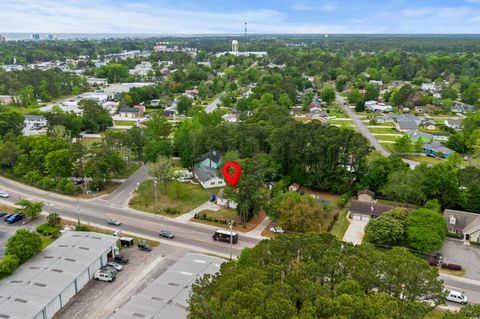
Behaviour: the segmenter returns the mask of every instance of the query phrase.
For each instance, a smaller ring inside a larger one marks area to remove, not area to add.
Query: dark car
[[[443,261],[444,257],[443,257],[442,253],[438,252],[432,257],[439,263],[437,264],[441,264]]]
[[[428,262],[430,266],[435,266],[433,267],[439,266],[439,265],[438,261],[433,258],[434,257],[429,256],[428,258],[427,256],[427,262]]]
[[[129,261],[129,259],[121,255],[116,255],[113,260],[118,263],[123,265],[128,263]]]
[[[152,251],[152,247],[146,243],[144,242],[140,242],[138,245],[138,247],[140,250],[149,252]]]
[[[159,236],[165,238],[172,239],[174,238],[174,234],[172,232],[164,230],[161,230],[159,234]]]
[[[15,214],[13,215],[7,219],[7,223],[10,224],[16,223],[17,222],[23,219],[24,218],[22,214]]]
[[[8,213],[10,214],[5,215],[3,219],[5,222],[13,215],[15,214],[11,213]]]
[[[9,213],[6,212],[0,212],[0,218],[5,216]]]

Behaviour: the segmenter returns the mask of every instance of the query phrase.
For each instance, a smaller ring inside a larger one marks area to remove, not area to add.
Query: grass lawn
[[[140,163],[129,163],[126,168],[121,174],[112,177],[115,179],[126,179],[139,169],[141,165]]]
[[[178,209],[181,214],[185,213],[209,200],[211,192],[215,194],[219,191],[219,188],[215,188],[206,190],[200,184],[185,183],[181,183],[177,181],[173,181],[168,183],[167,190],[167,194],[163,194],[161,185],[159,186],[158,195],[158,207],[160,211],[159,213],[166,215],[165,209],[170,208]],[[152,179],[141,184],[135,197],[130,202],[130,206],[135,209],[147,212],[154,213],[155,209],[155,193]]]
[[[388,122],[384,122],[386,123],[381,123],[375,124],[365,123],[365,125],[370,126],[382,126],[395,127],[394,123]]]
[[[234,209],[223,208],[218,211],[214,211],[206,210],[201,212],[201,213],[213,218],[222,219],[228,221],[232,220],[235,221],[235,225],[233,228],[234,231],[241,232],[248,232],[256,228],[260,222],[264,219],[266,215],[263,211],[258,214],[250,219],[246,224],[242,225],[241,220],[237,213]],[[220,228],[229,229],[228,225],[223,223],[191,218],[191,221],[213,226],[215,226]]]
[[[459,271],[450,270],[448,269],[444,269],[440,267],[439,270],[440,273],[442,273],[456,276],[463,277],[465,273],[465,270],[463,269]]]
[[[446,311],[441,309],[434,309],[425,316],[424,319],[441,319],[445,315]]]
[[[381,143],[381,144],[384,148],[386,150],[392,153],[394,153],[395,152],[394,147],[394,145],[390,143]]]
[[[88,138],[84,138],[79,142],[83,145],[89,147],[97,143],[101,143],[102,138],[92,138],[86,137]]]
[[[435,158],[426,156],[412,155],[405,155],[401,157],[415,161],[423,163],[432,164],[437,164],[442,162],[442,160]]]
[[[44,249],[54,241],[56,239],[54,239],[50,236],[41,236],[42,246],[42,250]]]
[[[343,111],[341,112],[338,111],[333,109],[330,109],[330,111],[326,113],[330,116],[336,116],[338,118],[349,118],[349,116],[345,113]]]
[[[105,185],[104,189],[97,192],[88,193],[86,196],[84,192],[82,192],[77,194],[76,197],[82,198],[86,198],[88,199],[111,193],[121,185],[121,183],[109,182]]]
[[[0,212],[14,212],[15,208],[15,207],[1,203],[0,204]]]
[[[114,124],[117,126],[135,126],[136,122],[137,121],[114,121]]]
[[[396,136],[395,136],[375,135],[375,138],[380,141],[396,141],[401,138]]]
[[[330,124],[348,125],[349,125],[353,124],[352,120],[349,118],[344,120],[333,119],[326,121]]]
[[[338,216],[330,231],[330,233],[337,237],[338,239],[342,240],[345,233],[349,225],[349,223],[346,217],[348,213],[348,208],[344,208],[338,211]]]
[[[383,134],[403,134],[392,128],[368,128],[372,133]]]

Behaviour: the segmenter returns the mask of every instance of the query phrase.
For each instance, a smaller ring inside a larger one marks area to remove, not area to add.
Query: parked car
[[[271,227],[270,230],[271,232],[280,234],[284,233],[284,230],[280,227]]]
[[[123,266],[118,263],[114,262],[110,261],[112,262],[107,262],[106,266],[109,266],[114,268],[118,271],[122,271],[123,270]]]
[[[159,234],[159,236],[165,238],[172,239],[174,238],[174,234],[172,232],[165,230],[161,230]]]
[[[6,215],[5,215],[3,219],[5,222],[13,215],[14,215],[14,213],[10,213]]]
[[[152,251],[152,247],[145,242],[140,242],[139,244],[138,242],[138,247],[140,250],[149,252]]]
[[[427,258],[427,262],[428,262],[430,266],[435,266],[433,267],[439,266],[439,264],[437,260],[431,256],[428,256]]]
[[[121,225],[121,222],[115,219],[109,219],[108,218],[107,223],[112,225],[119,226]]]
[[[438,252],[432,257],[440,264],[442,263],[444,258],[442,253]]]
[[[114,267],[105,265],[106,266],[103,266],[99,269],[106,272],[110,272],[115,275],[118,273],[118,269],[117,271]]]
[[[9,213],[5,212],[0,212],[0,218],[1,218],[7,215]]]
[[[25,217],[21,214],[15,214],[13,215],[7,219],[7,223],[10,224],[16,223],[17,222],[23,219]]]
[[[0,191],[0,197],[4,198],[8,198],[9,196],[9,194],[5,191],[1,190],[3,191]]]
[[[125,263],[126,265],[129,261],[130,260],[122,255],[116,255],[113,260],[118,263],[121,264],[125,265]]]
[[[447,269],[456,271],[460,271],[462,270],[462,266],[457,264],[452,264],[442,263],[441,266],[443,269]]]
[[[116,276],[112,273],[108,271],[101,270],[97,270],[99,271],[95,272],[94,277],[95,280],[99,280],[108,282],[112,282],[115,280]]]
[[[113,232],[113,236],[117,237],[121,237],[121,232],[122,231],[118,230]]]
[[[446,299],[449,301],[456,302],[464,305],[468,303],[468,299],[467,298],[463,293],[456,291],[448,291],[448,294]]]

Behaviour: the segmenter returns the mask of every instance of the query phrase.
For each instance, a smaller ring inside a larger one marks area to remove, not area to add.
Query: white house
[[[26,128],[30,129],[34,129],[46,126],[47,125],[47,121],[45,117],[41,115],[25,115],[24,120],[24,124]]]
[[[197,180],[203,187],[207,189],[209,188],[222,187],[226,186],[226,184],[224,180],[218,174],[216,170],[216,169],[208,167],[199,167],[194,170],[194,176]]]
[[[393,110],[393,109],[390,105],[386,105],[383,103],[378,103],[377,101],[371,100],[365,102],[365,109],[374,112],[392,112]]]
[[[106,78],[99,78],[87,77],[87,83],[90,85],[107,85],[108,83],[108,79]]]
[[[220,206],[229,208],[236,209],[237,207],[237,203],[234,201],[224,197],[224,190],[222,189],[217,193],[216,198],[216,204]]]
[[[462,128],[463,124],[463,119],[448,119],[444,121],[445,126],[456,130],[460,130]]]

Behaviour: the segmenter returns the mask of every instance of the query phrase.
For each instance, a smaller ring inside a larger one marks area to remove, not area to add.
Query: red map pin
[[[222,169],[222,173],[224,177],[227,182],[231,187],[235,187],[240,179],[242,172],[240,164],[236,162],[228,162],[223,165]],[[231,167],[232,167],[234,172],[232,173],[234,174],[230,174],[229,169]]]

